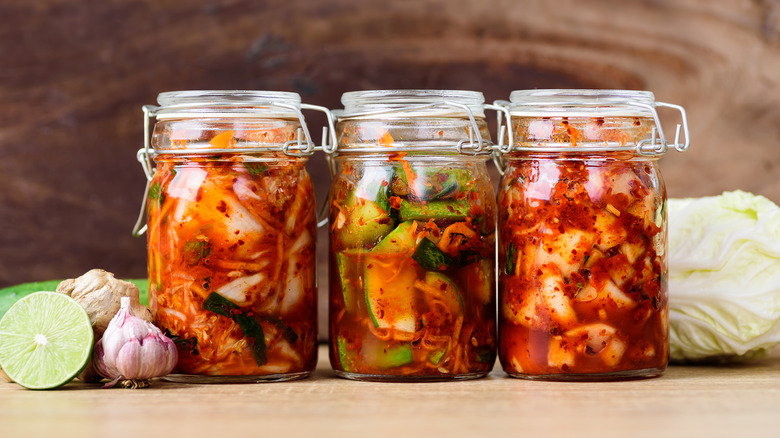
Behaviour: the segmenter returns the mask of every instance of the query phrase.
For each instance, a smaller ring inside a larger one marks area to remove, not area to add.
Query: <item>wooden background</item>
[[[506,99],[512,89],[543,87],[631,88],[655,91],[658,100],[680,104],[688,110],[693,146],[684,154],[671,152],[661,161],[670,196],[702,196],[738,188],[780,199],[780,0],[534,0],[405,0],[401,1],[319,0],[218,1],[135,0],[2,0],[0,12],[0,285],[77,276],[93,267],[102,267],[124,277],[145,277],[145,240],[130,235],[146,182],[134,155],[142,143],[141,105],[155,103],[158,92],[187,89],[260,89],[296,91],[309,103],[338,108],[343,91],[377,88],[453,88],[483,90],[488,100]],[[321,188],[328,186],[323,158],[317,156],[309,165]],[[317,127],[323,120],[312,115],[310,122]]]

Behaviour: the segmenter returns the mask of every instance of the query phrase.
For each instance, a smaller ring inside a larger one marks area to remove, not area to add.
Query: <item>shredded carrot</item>
[[[236,142],[234,138],[235,134],[235,130],[228,130],[217,135],[212,138],[209,143],[215,148],[224,149],[230,148],[234,147]]]
[[[379,145],[387,147],[391,146],[394,142],[394,138],[391,136],[389,132],[385,132],[379,140]]]

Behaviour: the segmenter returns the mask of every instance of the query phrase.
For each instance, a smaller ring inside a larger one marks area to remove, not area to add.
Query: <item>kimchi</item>
[[[354,159],[341,161],[342,170],[332,186],[330,197],[330,316],[331,362],[336,372],[347,377],[375,379],[391,376],[402,376],[410,379],[476,377],[489,373],[495,359],[494,244],[495,202],[483,161],[478,159],[434,160],[409,159],[402,154],[388,159]]]
[[[291,156],[278,150],[264,150],[265,145],[278,145],[295,138],[297,123],[291,120],[159,120],[154,134],[157,145],[156,170],[148,188],[148,236],[149,300],[155,323],[173,338],[178,348],[179,359],[172,378],[186,380],[188,376],[214,377],[239,381],[281,380],[306,376],[315,368],[317,347],[315,261],[316,228],[313,184],[305,167],[305,159]]]
[[[536,139],[540,148],[557,143],[568,145],[565,152],[541,151],[506,154],[507,167],[498,195],[499,229],[499,355],[504,370],[517,377],[606,378],[657,375],[665,368],[668,360],[668,331],[665,190],[656,167],[656,158],[640,156],[631,147],[650,133],[653,119],[645,117],[525,117],[516,122],[516,136],[521,139]],[[623,150],[600,152],[577,149],[608,145],[629,146]]]

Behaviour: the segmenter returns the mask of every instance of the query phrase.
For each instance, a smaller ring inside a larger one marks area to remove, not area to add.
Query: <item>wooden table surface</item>
[[[396,437],[417,436],[434,437],[537,436],[607,437],[611,436],[780,437],[780,349],[769,357],[747,365],[673,366],[660,378],[637,381],[586,383],[536,382],[507,378],[498,366],[487,378],[471,381],[435,383],[374,383],[349,381],[337,378],[329,368],[326,348],[322,346],[318,367],[309,379],[294,382],[262,384],[190,385],[155,381],[151,388],[141,390],[101,389],[75,382],[55,391],[31,391],[10,383],[0,383],[0,437],[54,436],[63,437],[183,436],[322,437]]]

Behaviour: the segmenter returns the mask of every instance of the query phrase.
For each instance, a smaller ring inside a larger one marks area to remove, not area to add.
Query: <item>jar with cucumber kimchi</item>
[[[494,276],[496,206],[486,165],[492,145],[485,120],[483,95],[479,92],[436,90],[381,90],[344,93],[342,101],[345,107],[337,122],[338,145],[329,155],[334,176],[329,198],[330,257],[329,262],[329,332],[331,365],[339,376],[359,380],[402,381],[464,379],[484,377],[494,365],[496,344]]]
[[[317,361],[317,291],[315,279],[316,216],[313,185],[304,163],[314,147],[300,108],[307,108],[294,93],[255,91],[185,91],[161,93],[158,98],[159,107],[144,107],[146,131],[153,116],[157,119],[152,134],[146,133],[146,146],[138,154],[149,179],[145,198],[147,214],[149,301],[154,321],[178,346],[179,360],[170,380],[189,382],[241,382],[291,380],[309,375]]]
[[[502,150],[500,163],[505,170],[498,194],[499,270],[499,357],[504,370],[513,377],[555,380],[602,380],[659,376],[667,367],[669,343],[668,328],[666,190],[656,163],[669,146],[682,151],[688,147],[687,121],[682,107],[656,102],[651,92],[611,90],[526,90],[513,92],[507,106],[511,116],[510,126],[514,141]],[[680,125],[673,145],[666,141],[656,109],[669,106],[680,111],[685,129],[682,142]]]

